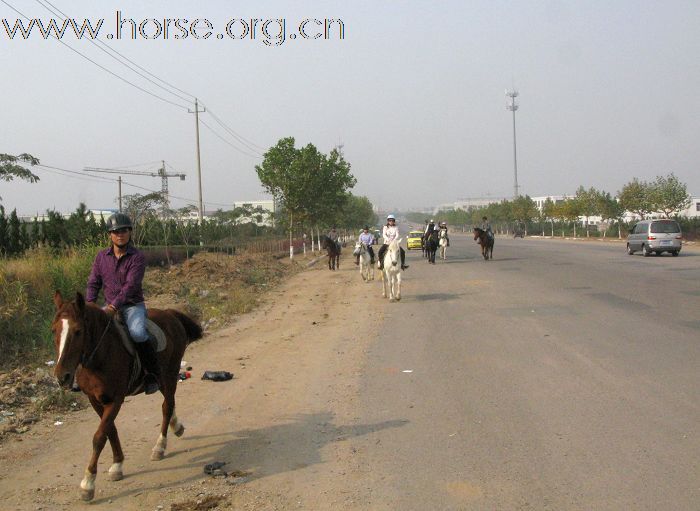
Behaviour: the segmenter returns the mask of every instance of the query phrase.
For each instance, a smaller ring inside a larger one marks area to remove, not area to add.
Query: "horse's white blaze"
[[[58,357],[58,361],[60,361],[65,346],[69,331],[69,324],[68,319],[62,319],[62,327],[60,341]]]
[[[95,489],[95,484],[96,474],[93,474],[86,469],[83,480],[81,482],[80,487],[82,490],[86,490],[90,491]]]
[[[109,474],[122,473],[123,471],[123,464],[124,463],[121,462],[117,463],[113,463],[109,469],[109,471],[108,469]]]

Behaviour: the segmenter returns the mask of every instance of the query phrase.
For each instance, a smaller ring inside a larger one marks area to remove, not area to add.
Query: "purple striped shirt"
[[[96,256],[87,285],[86,301],[96,302],[101,287],[104,291],[106,304],[111,304],[117,309],[125,305],[133,305],[144,301],[142,286],[146,266],[144,254],[129,244],[125,254],[119,259],[114,255],[113,247],[100,251]]]

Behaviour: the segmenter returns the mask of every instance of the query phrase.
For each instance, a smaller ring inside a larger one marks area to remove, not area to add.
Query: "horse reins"
[[[95,355],[105,337],[106,334],[113,321],[113,317],[110,318],[100,338],[93,349],[86,361],[81,360],[81,365],[84,367],[89,369]],[[84,352],[82,358],[80,359],[84,359]]]

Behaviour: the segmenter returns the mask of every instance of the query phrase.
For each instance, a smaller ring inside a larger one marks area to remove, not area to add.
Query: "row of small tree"
[[[574,196],[556,202],[548,198],[540,209],[529,196],[521,196],[513,200],[506,200],[485,206],[438,212],[437,216],[451,224],[464,225],[477,225],[483,216],[487,216],[492,223],[513,226],[527,230],[537,221],[540,225],[550,223],[553,237],[555,223],[560,223],[563,233],[566,225],[572,225],[576,237],[576,227],[582,217],[586,235],[590,236],[590,217],[600,217],[603,222],[601,226],[606,234],[608,226],[617,224],[620,237],[626,212],[634,213],[641,220],[652,214],[667,217],[677,215],[688,207],[691,201],[686,185],[678,180],[674,173],[666,176],[659,176],[652,182],[642,181],[636,178],[624,185],[614,197],[608,192],[591,188],[579,187]],[[410,219],[418,222],[424,214],[411,214]]]
[[[353,198],[350,191],[357,181],[350,171],[351,166],[337,149],[333,149],[328,155],[322,153],[311,143],[296,149],[294,137],[287,137],[280,140],[264,154],[263,162],[255,167],[262,186],[274,197],[276,202],[284,212],[284,223],[288,228],[290,243],[296,226],[325,226],[347,222],[354,223],[360,219],[355,217],[370,202],[365,198]],[[347,204],[352,212],[349,217],[343,218],[348,211]],[[346,227],[356,227],[363,224],[361,219],[357,225],[346,225]],[[278,221],[283,218],[278,214]]]

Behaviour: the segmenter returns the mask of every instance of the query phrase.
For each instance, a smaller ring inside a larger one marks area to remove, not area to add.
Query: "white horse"
[[[390,301],[400,301],[401,297],[401,273],[402,273],[400,261],[400,245],[402,238],[390,242],[384,255],[382,279],[383,287],[383,297],[386,298],[388,293]]]
[[[444,260],[446,260],[447,243],[447,231],[446,229],[442,229],[440,230],[439,239],[439,244],[440,258]]]
[[[375,272],[374,267],[371,263],[371,258],[368,250],[364,243],[359,241],[355,243],[355,249],[353,252],[354,257],[359,255],[359,264],[361,277],[366,282],[375,279]]]

